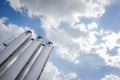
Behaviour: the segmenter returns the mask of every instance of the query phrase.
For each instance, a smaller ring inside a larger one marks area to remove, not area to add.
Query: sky
[[[119,20],[120,14],[120,0],[0,0],[0,44],[7,40],[11,37],[17,35],[18,35],[26,30],[31,30],[33,33],[33,37],[35,37],[39,35],[44,37],[45,42],[49,41],[49,40],[53,42],[55,47],[48,61],[41,77],[40,80],[120,80],[120,24]]]

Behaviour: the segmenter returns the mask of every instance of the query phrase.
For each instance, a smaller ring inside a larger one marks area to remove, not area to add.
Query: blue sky
[[[32,0],[29,1],[25,0],[0,0],[0,36],[2,36],[1,42],[7,39],[11,36],[24,31],[26,28],[32,30],[34,33],[34,35],[38,35],[43,36],[44,40],[46,41],[50,40],[54,43],[55,47],[52,54],[51,55],[48,62],[42,75],[41,80],[120,80],[120,21],[119,23],[120,11],[119,9],[120,5],[120,1],[118,0],[118,2],[114,0],[106,0],[102,1],[98,0],[70,0],[72,1],[66,0],[50,0],[52,1]],[[9,32],[12,35],[8,35]]]
[[[45,35],[44,31],[43,31],[41,27],[40,29],[40,23],[41,25],[40,19],[36,17],[30,18],[25,15],[23,15],[19,12],[17,12],[11,8],[8,2],[4,0],[1,0],[0,3],[1,3],[0,6],[0,13],[1,11],[0,17],[7,17],[8,19],[6,23],[6,24],[10,23],[17,24],[17,25],[25,27],[25,26],[29,26],[30,28],[34,28],[34,29],[37,35],[38,34],[39,34],[43,36]]]
[[[117,17],[120,17],[120,10],[117,8],[120,7],[120,2],[116,3],[118,2],[115,3],[110,6],[106,7],[106,14],[105,14],[100,18],[99,23],[101,25],[104,27],[106,28],[104,29],[111,29],[115,31],[120,31],[119,25],[120,26],[119,22],[119,18]]]

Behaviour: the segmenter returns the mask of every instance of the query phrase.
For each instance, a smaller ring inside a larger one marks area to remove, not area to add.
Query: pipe
[[[32,41],[32,42],[28,47],[23,53],[23,54],[19,56],[19,58],[13,63],[15,64],[11,64],[13,65],[6,71],[4,75],[0,77],[0,80],[7,80],[7,79],[11,80],[15,80],[15,79],[17,76],[21,71],[26,64],[26,62],[27,64],[29,60],[32,55],[36,50],[41,43],[43,41],[40,39],[36,39]],[[12,75],[11,73],[12,71]]]
[[[41,44],[36,51],[32,56],[29,61],[28,64],[25,65],[24,69],[23,69],[15,80],[24,80],[25,77],[28,73],[32,67],[33,65],[34,67],[34,62],[37,60],[38,56],[40,53],[43,47],[42,44]]]
[[[7,60],[7,56],[8,58],[11,54],[12,56],[12,54],[16,49],[17,51],[17,47],[18,49],[24,42],[30,38],[32,34],[30,33],[24,32],[26,33],[23,33],[17,38],[12,42],[11,43],[11,44],[6,47],[7,48],[3,50],[0,54],[0,65],[6,58]]]
[[[54,47],[52,47],[52,49],[51,49],[49,54],[46,60],[40,73],[39,74],[38,78],[36,79],[39,80],[40,80],[42,74],[46,65],[49,58],[52,51]]]
[[[28,39],[25,43],[12,54],[12,56],[9,56],[0,66],[0,76],[2,76],[9,68],[9,67],[13,66],[12,65],[19,57],[25,50],[30,44],[32,41],[31,39]]]
[[[42,51],[41,51],[39,56],[34,64],[34,65],[31,69],[28,74],[25,78],[24,80],[37,80],[40,74],[41,74],[45,64],[48,57],[51,52],[52,48],[53,50],[53,45],[51,44],[47,44],[43,47]]]
[[[0,46],[0,52],[4,50],[13,40],[17,38],[20,34],[15,34],[17,35],[14,35],[9,38],[7,39],[9,40],[4,41]]]

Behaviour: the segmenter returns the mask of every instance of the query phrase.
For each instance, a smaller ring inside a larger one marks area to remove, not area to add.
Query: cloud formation
[[[73,72],[74,73],[69,73],[63,76],[65,77],[61,80],[75,80],[73,79],[77,78],[77,74]]]
[[[9,1],[11,6],[13,9],[22,13],[27,13],[29,17],[36,16],[44,16],[48,22],[49,24],[49,19],[51,19],[50,23],[54,25],[61,21],[61,20],[66,21],[73,21],[74,23],[74,20],[78,20],[80,16],[81,17],[96,18],[102,16],[104,14],[105,10],[106,9],[104,9],[106,5],[110,4],[110,0],[106,0],[102,1],[98,0],[70,0],[72,1],[66,0],[49,0],[51,1],[47,0],[32,0],[28,1],[24,0],[7,0]],[[54,23],[52,20],[52,19],[55,21]]]
[[[60,71],[56,68],[57,67],[53,65],[52,62],[47,62],[46,66],[40,79],[41,80],[60,80],[59,77]],[[47,77],[46,78],[46,76],[47,76]]]
[[[0,35],[1,39],[0,40],[0,44],[2,44],[4,42],[9,40],[13,38],[13,39],[22,33],[27,30],[31,30],[33,33],[33,37],[36,37],[36,35],[34,31],[35,30],[33,30],[28,27],[24,27],[24,28],[21,26],[16,25],[11,23],[7,24],[5,24],[6,20],[8,20],[8,18],[7,17],[3,17],[1,18],[0,19]]]
[[[42,25],[42,27],[44,30],[46,34],[47,38],[55,43],[57,47],[56,53],[63,59],[65,59],[76,64],[80,63],[79,62],[77,59],[79,58],[81,52],[82,53],[89,53],[96,54],[101,57],[105,61],[106,65],[114,66],[120,68],[119,64],[120,62],[119,57],[120,59],[120,55],[118,54],[114,56],[110,55],[109,53],[115,48],[119,49],[117,50],[119,51],[115,53],[119,53],[120,41],[120,36],[119,38],[120,33],[118,31],[118,33],[111,31],[105,31],[102,29],[98,29],[98,25],[96,22],[92,22],[87,24],[80,22],[81,18],[85,17],[85,18],[89,19],[94,18],[98,18],[102,16],[105,12],[105,7],[110,4],[112,0],[106,0],[102,1],[98,0],[70,0],[72,1],[66,0],[32,0],[28,1],[24,0],[8,0],[10,4],[10,5],[13,9],[29,16],[30,17],[36,16],[40,17]],[[65,23],[69,24],[67,25],[63,24]],[[62,24],[60,23],[65,22]],[[66,25],[65,26],[65,27],[62,26]]]
[[[4,23],[6,22],[7,18],[6,17],[2,17],[1,19],[0,17],[0,35],[1,39],[0,40],[0,44],[5,41],[9,39],[7,38],[11,38],[12,36],[16,36],[25,31],[24,30],[22,27],[18,27],[17,25],[11,24],[5,25]]]
[[[100,80],[120,80],[120,77],[116,75],[110,74],[111,75],[107,75],[103,78]]]
[[[77,73],[73,72],[67,73],[69,74],[64,74],[64,71],[57,70],[59,69],[54,65],[53,64],[52,62],[48,61],[42,75],[40,79],[41,80],[73,80],[77,78]]]

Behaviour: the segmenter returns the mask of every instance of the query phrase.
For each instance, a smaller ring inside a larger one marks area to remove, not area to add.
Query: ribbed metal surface
[[[9,44],[1,53],[0,51],[0,80],[37,80],[41,74],[43,70],[48,58],[50,54],[52,49],[53,49],[52,43],[44,44],[43,46],[43,41],[41,37],[39,37],[36,39],[31,38],[32,33],[30,31],[26,31],[28,32],[23,33]]]

